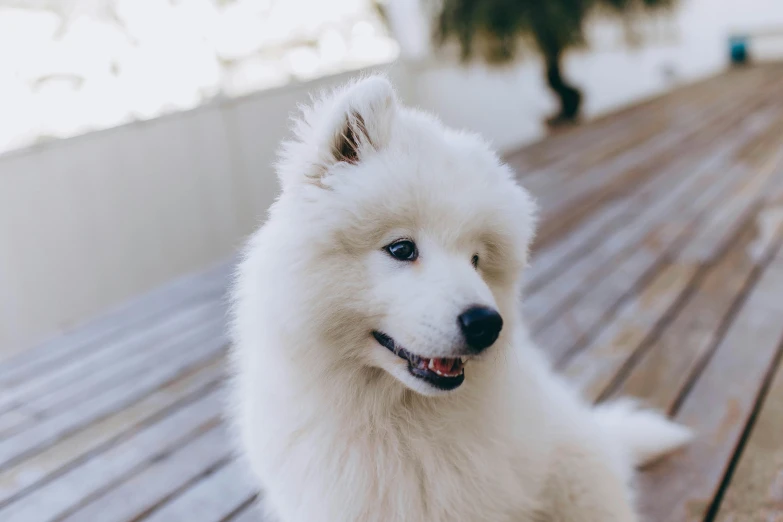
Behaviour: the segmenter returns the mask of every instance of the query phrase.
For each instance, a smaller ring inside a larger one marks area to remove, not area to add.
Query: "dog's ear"
[[[295,140],[284,143],[278,168],[278,172],[284,188],[296,180],[319,184],[332,166],[341,162],[356,165],[372,154],[385,148],[389,143],[397,110],[397,100],[393,89],[386,77],[372,76],[350,84],[315,101],[312,106],[302,108],[302,118],[295,123]]]
[[[364,156],[385,147],[389,141],[396,105],[396,98],[392,87],[387,79],[380,77],[370,77],[347,88],[337,105],[333,120],[334,130],[330,147],[331,161],[358,164]]]

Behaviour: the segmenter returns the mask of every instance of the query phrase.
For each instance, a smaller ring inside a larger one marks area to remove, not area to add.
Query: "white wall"
[[[194,110],[40,146],[0,156],[0,355],[1,359],[179,275],[204,268],[230,256],[245,237],[254,228],[277,193],[277,182],[271,168],[278,144],[287,132],[290,113],[315,90],[346,81],[349,73],[217,103]],[[387,71],[406,98],[406,78],[396,66]]]

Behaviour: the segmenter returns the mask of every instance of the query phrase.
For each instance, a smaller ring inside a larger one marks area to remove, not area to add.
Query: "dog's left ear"
[[[332,133],[330,142],[323,144],[329,147],[329,156],[328,163],[342,162],[357,164],[367,155],[384,148],[389,141],[397,102],[392,86],[385,78],[376,76],[362,80],[350,86],[338,97],[331,123]]]
[[[295,125],[296,140],[283,143],[278,172],[284,188],[298,179],[312,183],[319,184],[332,166],[342,163],[357,165],[372,154],[385,148],[390,141],[398,104],[394,89],[386,78],[379,76],[372,76],[350,84],[318,100],[310,107],[302,107],[303,117]]]

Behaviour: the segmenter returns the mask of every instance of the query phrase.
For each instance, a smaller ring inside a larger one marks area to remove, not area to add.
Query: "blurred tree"
[[[585,45],[585,27],[589,16],[599,10],[622,18],[626,22],[635,15],[649,11],[673,7],[677,0],[437,0],[436,31],[435,38],[437,45],[442,45],[454,38],[459,42],[462,61],[467,61],[478,55],[490,64],[502,64],[511,62],[516,58],[522,44],[526,44],[540,52],[544,60],[547,83],[560,100],[560,112],[547,121],[551,125],[575,122],[578,118],[582,97],[581,91],[566,80],[562,74],[564,56],[568,49]],[[640,36],[632,31],[632,25],[625,23],[626,35],[632,42]]]

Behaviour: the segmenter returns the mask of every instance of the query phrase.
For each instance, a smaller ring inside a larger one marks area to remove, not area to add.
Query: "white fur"
[[[583,402],[551,368],[530,341],[520,311],[521,278],[534,228],[535,204],[489,147],[475,135],[449,130],[432,117],[400,106],[388,81],[375,76],[326,95],[304,109],[292,141],[284,144],[278,169],[283,191],[264,225],[250,240],[234,286],[233,415],[243,448],[263,494],[269,521],[283,522],[635,521],[631,482],[633,466],[650,461],[686,443],[690,432],[651,412],[638,411],[627,402],[594,408]],[[453,392],[441,392],[408,373],[407,363],[378,344],[370,333],[379,328],[421,357],[452,357],[462,341],[456,318],[466,307],[477,304],[497,308],[505,322],[499,339],[480,357],[467,361],[465,382]],[[398,238],[414,239],[421,255],[414,264],[394,260],[382,248]],[[336,152],[345,137],[355,140],[356,157],[341,157]],[[470,262],[476,252],[481,258],[477,271]]]

